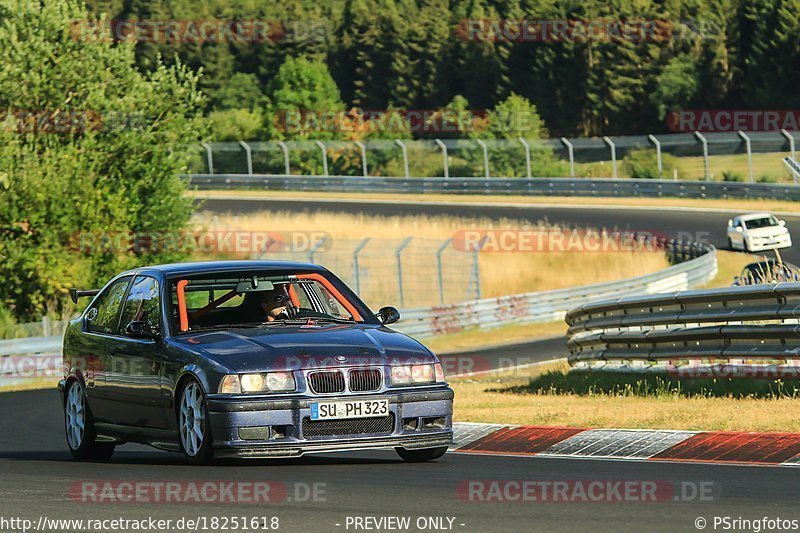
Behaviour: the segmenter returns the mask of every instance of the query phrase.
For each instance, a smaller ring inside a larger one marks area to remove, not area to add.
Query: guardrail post
[[[752,159],[751,142],[749,137],[742,131],[740,130],[736,133],[745,141],[748,159],[749,173],[749,178],[750,184],[754,182],[753,166]]]
[[[603,139],[610,147],[612,162],[613,179],[618,177],[617,172],[616,149],[615,144],[608,136],[604,136]]]
[[[473,273],[475,284],[475,299],[481,299],[480,271],[478,257],[478,251],[474,249],[473,254]]]
[[[402,150],[404,166],[404,172],[405,178],[409,178],[409,167],[407,149],[406,145],[400,140],[396,138],[395,142]]]
[[[42,329],[43,333],[42,336],[47,337],[52,336],[51,329],[51,322],[48,316],[44,315],[41,320],[42,324]]]
[[[663,164],[662,159],[661,144],[659,140],[655,136],[651,134],[652,135],[648,135],[648,139],[656,146],[658,174],[659,178],[663,178]]]
[[[447,147],[440,139],[434,139],[435,143],[439,146],[442,151],[443,161],[443,168],[444,178],[449,178],[449,165]]]
[[[701,141],[703,148],[704,168],[704,172],[705,180],[708,181],[710,180],[709,166],[709,162],[708,145],[707,140],[700,132],[696,131],[694,133],[697,138]]]
[[[796,160],[795,145],[795,140],[794,138],[786,129],[782,129],[781,132],[787,139],[789,142],[790,148],[790,152],[792,159]]]
[[[245,149],[246,155],[246,159],[247,171],[248,175],[252,175],[253,171],[252,158],[251,149],[249,145],[243,141],[240,140],[239,142],[241,146]]]
[[[400,245],[395,251],[397,267],[398,277],[398,281],[399,303],[402,309],[404,305],[404,291],[402,269],[402,262],[401,255],[403,251],[408,245],[411,241],[413,237],[407,237]]]
[[[476,139],[476,141],[482,149],[483,153],[483,157],[485,174],[485,178],[489,178],[490,176],[489,162],[488,153],[488,148],[484,141],[480,139]]]
[[[452,238],[448,238],[437,250],[436,253],[439,296],[440,305],[444,305],[444,286],[443,277],[442,258],[442,254],[446,248],[451,244]]]
[[[360,141],[355,141],[355,144],[359,147],[361,152],[362,168],[363,177],[368,177],[368,168],[367,163],[366,148],[364,144]]]
[[[284,156],[284,161],[285,173],[287,176],[290,175],[290,163],[288,146],[282,141],[276,141],[277,145],[281,148]]]
[[[323,170],[323,176],[328,178],[328,169],[327,154],[327,150],[325,144],[318,140],[314,142],[320,149],[322,154]]]
[[[313,245],[309,252],[309,262],[314,263],[315,254],[318,249],[324,244],[327,239],[327,236],[323,236],[318,242]]]
[[[526,174],[527,178],[532,178],[531,168],[531,164],[530,147],[527,141],[522,137],[520,137],[519,140],[523,146],[525,150],[526,170]]]
[[[361,241],[361,242],[355,249],[353,253],[354,269],[354,273],[356,294],[360,294],[360,273],[358,260],[358,256],[362,249],[366,246],[370,239],[369,237]]]
[[[570,166],[570,177],[574,178],[575,176],[574,148],[572,143],[565,137],[561,137],[561,142],[567,147],[568,151],[569,160]]]
[[[203,142],[201,145],[206,150],[207,158],[207,163],[209,174],[214,175],[213,159],[212,150],[208,143]]]

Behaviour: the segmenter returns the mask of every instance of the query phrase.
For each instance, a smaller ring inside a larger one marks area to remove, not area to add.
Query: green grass
[[[530,379],[527,385],[519,385],[492,391],[519,394],[573,395],[584,396],[607,395],[618,397],[642,397],[661,398],[670,397],[699,398],[772,399],[784,398],[795,399],[800,398],[800,379],[689,378],[681,379],[664,374],[641,374],[607,371],[598,372],[557,370],[548,372]]]

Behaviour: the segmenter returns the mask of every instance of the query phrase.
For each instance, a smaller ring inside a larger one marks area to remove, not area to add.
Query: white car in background
[[[761,251],[792,247],[791,237],[788,230],[785,226],[785,222],[768,213],[754,213],[739,216],[728,221],[727,235],[730,248],[734,250],[741,250],[749,252]]]

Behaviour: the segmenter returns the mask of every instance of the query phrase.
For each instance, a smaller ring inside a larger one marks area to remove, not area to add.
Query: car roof
[[[122,274],[159,272],[169,277],[179,275],[191,275],[220,272],[230,272],[260,270],[301,270],[307,272],[325,272],[324,268],[319,265],[307,262],[270,260],[230,260],[226,261],[206,261],[177,263],[146,266],[130,270]]]
[[[736,217],[744,221],[762,218],[769,217],[773,215],[771,213],[763,212],[756,213],[751,213],[743,215]]]

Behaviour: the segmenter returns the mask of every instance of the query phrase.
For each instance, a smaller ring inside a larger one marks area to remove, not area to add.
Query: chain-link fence
[[[357,293],[371,307],[378,308],[387,304],[402,308],[450,304],[481,297],[479,262],[476,253],[466,253],[451,246],[451,239],[436,240],[407,237],[403,239],[377,239],[365,238],[360,240],[334,239],[329,243],[321,242],[309,251],[272,251],[258,254],[259,258],[270,259],[308,261],[320,264],[333,272]]]
[[[206,143],[197,149],[190,172],[196,174],[231,174],[418,177],[564,177],[610,178],[617,177],[756,182],[796,182],[798,175],[791,172],[791,162],[796,160],[795,144],[800,140],[800,132],[782,130],[774,132],[690,133],[592,138],[571,138],[532,140],[519,139],[375,140],[361,142],[331,141],[294,141],[224,142]]]

